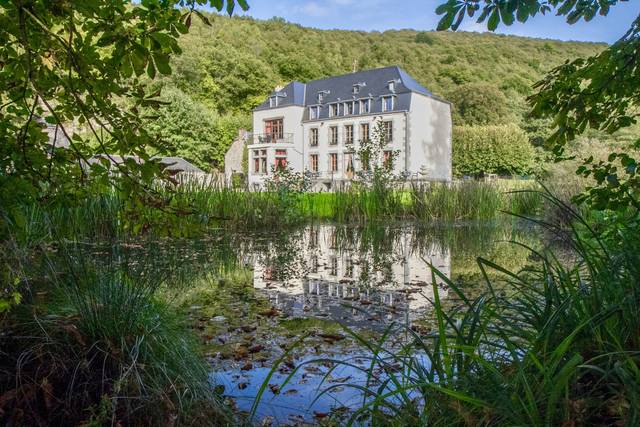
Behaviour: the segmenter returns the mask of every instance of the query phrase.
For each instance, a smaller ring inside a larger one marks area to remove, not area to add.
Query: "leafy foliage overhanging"
[[[535,117],[548,116],[554,119],[554,132],[547,140],[547,146],[561,159],[566,145],[589,128],[612,133],[635,124],[640,113],[640,15],[628,31],[615,43],[598,55],[587,58],[580,58],[557,67],[544,79],[534,86],[539,91],[529,98]],[[436,9],[438,14],[444,15],[439,24],[439,29],[458,28],[466,16],[473,17],[479,12],[478,23],[486,21],[489,30],[495,30],[500,22],[510,26],[516,20],[524,22],[537,14],[555,11],[557,15],[566,16],[567,22],[572,24],[580,20],[590,21],[596,14],[607,15],[611,7],[627,0],[484,0],[449,0]],[[607,160],[594,162],[593,158],[587,158],[584,163],[576,172],[580,175],[595,178],[595,184],[589,187],[577,199],[597,209],[624,210],[631,206],[640,212],[640,176],[638,172],[638,161],[629,152],[612,152]],[[634,148],[640,148],[640,138],[634,142]]]

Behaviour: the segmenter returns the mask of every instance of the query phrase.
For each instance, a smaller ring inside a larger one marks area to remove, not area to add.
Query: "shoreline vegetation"
[[[108,239],[149,234],[183,236],[198,235],[211,228],[252,228],[270,225],[289,226],[311,221],[328,221],[347,224],[361,224],[378,221],[416,221],[420,222],[493,220],[508,219],[507,212],[523,216],[534,216],[542,207],[541,187],[535,181],[499,180],[494,182],[462,181],[450,184],[436,183],[429,185],[405,186],[401,189],[379,186],[368,188],[355,188],[322,193],[300,192],[277,189],[273,191],[251,192],[191,181],[173,188],[157,187],[156,192],[167,202],[161,207],[140,204],[132,207],[114,191],[91,194],[71,203],[47,207],[40,204],[25,204],[8,213],[6,220],[20,240],[27,242],[45,241],[58,238],[81,238]]]

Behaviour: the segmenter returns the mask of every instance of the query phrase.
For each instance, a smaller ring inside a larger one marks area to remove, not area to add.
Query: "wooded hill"
[[[190,33],[180,38],[183,53],[173,59],[173,74],[159,82],[165,87],[168,99],[179,102],[162,113],[164,117],[155,124],[161,128],[170,127],[164,135],[175,136],[177,131],[187,133],[175,138],[178,153],[194,159],[197,163],[220,164],[225,150],[235,135],[238,126],[250,126],[250,111],[276,87],[294,80],[305,81],[348,72],[398,64],[432,92],[454,102],[457,108],[454,118],[457,125],[490,125],[500,123],[515,123],[532,135],[539,131],[539,126],[523,118],[527,113],[526,96],[533,92],[531,86],[553,67],[573,58],[593,55],[604,48],[605,44],[555,41],[485,33],[451,32],[421,32],[410,30],[375,32],[312,29],[289,23],[279,18],[263,21],[240,17],[229,18],[216,15],[208,15],[212,25],[208,27],[195,18]],[[185,140],[200,146],[206,136],[206,144],[215,144],[215,149],[203,147],[199,150],[210,151],[197,159],[183,149],[199,151]]]

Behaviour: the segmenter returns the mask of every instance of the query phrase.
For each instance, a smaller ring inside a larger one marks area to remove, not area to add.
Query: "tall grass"
[[[347,331],[368,350],[369,367],[364,369],[369,379],[366,384],[335,384],[323,392],[336,387],[352,387],[363,392],[363,405],[352,416],[350,423],[362,422],[363,418],[373,425],[523,425],[531,426],[582,425],[640,425],[640,419],[640,290],[640,242],[638,238],[637,217],[615,227],[618,231],[604,239],[566,205],[546,194],[545,199],[573,217],[573,231],[569,240],[574,256],[571,260],[560,261],[552,252],[531,252],[540,261],[528,268],[514,273],[481,257],[477,261],[486,279],[486,291],[473,299],[444,275],[433,269],[434,331],[421,333],[409,327],[392,326],[379,342],[374,342],[352,331]],[[440,301],[436,279],[443,281],[462,301],[461,307],[445,310]],[[404,338],[401,348],[386,344],[399,335]],[[501,292],[495,273],[500,274],[508,287],[506,292]],[[337,365],[349,362],[334,360]]]
[[[218,186],[207,182],[186,181],[182,184],[173,188],[158,186],[155,190],[155,199],[147,201],[124,199],[115,191],[89,193],[70,204],[58,204],[54,206],[34,205],[19,206],[12,210],[10,226],[22,241],[34,243],[73,236],[94,240],[115,239],[142,234],[181,236],[200,235],[214,227],[245,228],[256,228],[268,226],[294,225],[313,220],[329,220],[340,223],[361,223],[392,220],[448,221],[465,220],[491,220],[499,218],[502,211],[513,211],[524,215],[536,213],[542,203],[536,192],[526,191],[511,192],[492,183],[470,182],[392,187],[379,186],[344,190],[328,193],[248,192]]]

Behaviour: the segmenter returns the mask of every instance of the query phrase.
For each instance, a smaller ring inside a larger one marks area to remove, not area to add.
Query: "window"
[[[388,83],[388,87],[389,91],[394,92],[395,90],[395,81],[389,81]]]
[[[318,103],[322,103],[324,99],[324,93],[322,92],[318,92],[317,95],[317,101]]]
[[[287,151],[285,150],[276,150],[275,155],[275,166],[276,170],[282,170],[286,169],[287,165]]]
[[[318,273],[319,269],[319,263],[318,256],[314,255],[311,259],[311,263],[310,272],[313,273]]]
[[[320,115],[320,107],[318,106],[313,106],[309,108],[309,117],[311,120],[318,119]]]
[[[353,144],[354,140],[354,132],[353,125],[345,125],[344,128],[344,143],[347,144]]]
[[[368,99],[364,100],[361,100],[360,103],[360,114],[365,114],[370,113],[370,100]]]
[[[309,136],[309,140],[310,146],[314,147],[318,146],[319,132],[318,128],[311,128],[310,131]]]
[[[370,127],[369,123],[364,123],[360,124],[360,140],[363,141],[368,141],[370,138]]]
[[[331,257],[330,260],[330,268],[329,275],[333,276],[337,276],[338,274],[338,262],[337,257]]]
[[[265,120],[265,131],[267,142],[275,142],[279,140],[283,139],[284,135],[283,130],[283,119],[274,119],[270,120]]]
[[[394,108],[394,99],[391,95],[387,97],[383,97],[382,102],[382,110],[385,111],[392,111]]]
[[[333,172],[337,172],[338,170],[338,154],[336,153],[330,153],[329,156],[329,161],[330,171]]]
[[[354,277],[354,264],[351,258],[347,257],[345,261],[345,277],[352,278]]]
[[[316,172],[318,172],[318,154],[311,154],[310,157],[310,170],[315,173]]]
[[[267,165],[267,154],[266,150],[253,150],[253,169],[254,173],[258,174],[262,173],[266,173]]]
[[[344,103],[343,110],[343,115],[353,115],[354,113],[354,102],[350,101],[352,102],[348,102]]]
[[[338,114],[338,104],[331,104],[330,107],[329,116],[332,117],[337,116]]]
[[[385,143],[389,143],[393,141],[393,122],[391,121],[386,121],[385,120],[383,129],[384,133],[383,135],[384,137],[384,141]]]
[[[392,151],[388,150],[385,150],[383,154],[384,158],[384,167],[390,171],[393,167],[393,160]]]
[[[277,107],[278,105],[278,98],[277,96],[273,96],[269,98],[269,106],[272,107]]]
[[[360,91],[360,86],[359,84],[355,84],[354,86],[353,84],[352,92],[354,95],[359,93]]]
[[[354,171],[354,157],[353,153],[346,153],[345,156],[345,171],[346,171],[348,175],[352,175]]]
[[[337,145],[338,143],[338,128],[337,126],[333,126],[329,128],[329,144],[332,145]]]

